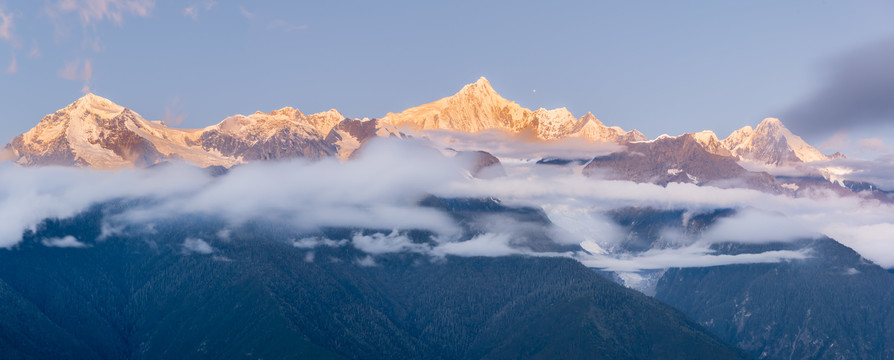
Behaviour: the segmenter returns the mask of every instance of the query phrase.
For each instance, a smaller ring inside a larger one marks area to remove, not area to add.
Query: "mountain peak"
[[[723,144],[735,155],[739,157],[776,165],[781,165],[794,162],[809,162],[829,159],[827,157],[786,128],[778,118],[765,118],[753,131],[750,126],[734,131],[728,138],[723,140]]]
[[[497,97],[501,98],[499,94],[495,91],[487,79],[482,76],[476,82],[466,85],[458,92],[453,97],[472,98],[488,98]]]
[[[271,111],[265,115],[273,116],[284,116],[292,118],[299,117],[303,116],[303,113],[299,110],[289,106],[287,106],[280,109]],[[265,114],[262,112],[258,111],[257,113]]]
[[[447,130],[474,133],[489,129],[499,129],[516,132],[531,126],[532,116],[530,110],[523,108],[514,102],[505,99],[496,92],[485,78],[481,77],[474,83],[468,84],[452,96],[446,97],[430,103],[407,109],[400,113],[389,113],[381,119],[383,124],[387,124],[399,127],[406,127],[416,130]]]
[[[117,104],[110,100],[92,93],[88,93],[60,111],[71,114],[74,119],[86,119],[84,114],[88,113],[93,114],[102,119],[110,119],[122,113],[126,108]]]
[[[757,127],[755,130],[758,131],[765,129],[771,129],[778,130],[787,129],[778,118],[767,117]]]

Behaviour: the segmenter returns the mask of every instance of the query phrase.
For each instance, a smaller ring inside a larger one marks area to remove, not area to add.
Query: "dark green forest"
[[[336,239],[365,229],[327,229],[315,234],[302,234],[286,226],[254,221],[231,228],[226,237],[218,234],[226,224],[213,218],[193,217],[135,225],[101,238],[103,221],[135,204],[124,200],[95,206],[70,219],[49,219],[25,234],[23,243],[0,253],[0,359],[264,358],[269,359],[332,358],[375,359],[414,358],[454,359],[479,358],[733,359],[748,357],[673,309],[653,299],[609,281],[572,259],[513,256],[492,258],[447,256],[442,258],[406,253],[376,255],[374,266],[361,260],[369,256],[349,245],[299,248],[292,243],[303,235]],[[538,218],[538,212],[505,208],[493,203],[428,200],[458,218],[476,215],[475,207],[490,206],[490,211],[515,211],[520,216]],[[88,245],[84,248],[45,247],[44,239],[71,236]],[[183,245],[186,238],[201,239],[211,246],[207,251],[191,251]],[[425,240],[425,233],[411,234],[411,238]]]

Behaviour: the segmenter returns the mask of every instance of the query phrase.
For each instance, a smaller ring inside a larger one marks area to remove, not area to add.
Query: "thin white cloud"
[[[241,15],[248,20],[252,20],[255,18],[255,14],[252,12],[243,7],[244,6],[238,5],[238,9]]]
[[[310,251],[321,247],[350,246],[375,257],[394,252],[413,252],[436,256],[564,256],[577,258],[590,265],[627,271],[673,266],[702,266],[751,262],[782,261],[804,257],[805,253],[779,252],[731,256],[716,254],[708,250],[711,243],[728,241],[747,242],[782,240],[812,236],[814,231],[831,236],[883,266],[894,265],[894,250],[881,235],[894,227],[894,206],[859,197],[840,197],[832,193],[819,198],[793,198],[744,189],[724,189],[683,184],[656,185],[593,179],[578,174],[558,172],[511,172],[505,177],[486,180],[471,178],[455,158],[446,157],[419,142],[379,139],[368,144],[357,158],[343,163],[333,159],[309,163],[301,160],[267,163],[252,163],[232,169],[227,175],[215,178],[195,168],[175,165],[151,169],[108,172],[62,168],[20,168],[5,162],[0,167],[0,247],[12,247],[21,241],[24,229],[33,229],[43,218],[67,218],[94,204],[118,198],[149,197],[157,200],[104,221],[104,229],[133,229],[158,220],[180,218],[185,215],[211,215],[227,221],[226,229],[233,229],[250,220],[260,218],[293,226],[297,233],[317,233],[322,228],[389,229],[385,232],[351,235],[348,239],[304,238],[293,242],[296,247]],[[665,242],[670,247],[632,256],[615,250],[627,234],[603,215],[606,210],[631,206],[700,211],[721,208],[739,209],[738,215],[721,221],[703,237]],[[469,240],[457,236],[463,232],[455,220],[440,210],[419,206],[419,201],[431,194],[443,197],[500,198],[506,206],[527,205],[544,208],[547,215],[570,235],[562,237],[547,231],[557,246],[586,242],[594,255],[580,250],[579,254],[534,252],[524,238],[529,224],[494,217],[479,217],[480,233]],[[403,231],[412,229],[427,230],[435,236],[426,244],[411,241]]]
[[[463,256],[464,257],[478,256],[495,257],[531,253],[530,250],[516,248],[510,245],[511,238],[508,234],[486,233],[466,241],[458,242],[450,242],[441,244],[432,250],[434,254],[442,256],[447,255]]]
[[[388,234],[376,233],[369,235],[355,234],[352,239],[352,243],[354,247],[360,250],[373,255],[392,253],[405,252],[426,253],[430,251],[430,245],[415,243],[405,235],[401,234],[395,230]]]
[[[880,222],[872,224],[857,225],[843,221],[832,222],[823,227],[823,230],[831,237],[856,251],[865,257],[882,266],[888,268],[894,268],[894,240],[891,236],[894,232],[894,220],[886,222]]]
[[[759,243],[786,242],[816,237],[820,235],[811,225],[805,224],[799,219],[787,216],[783,214],[751,209],[745,209],[735,216],[721,219],[703,235],[703,239],[716,242]]]
[[[698,246],[673,249],[651,250],[639,255],[629,256],[608,256],[602,255],[582,256],[578,259],[586,266],[612,271],[625,272],[634,272],[644,270],[655,270],[676,267],[703,267],[755,263],[774,263],[789,260],[807,259],[810,255],[809,251],[803,250],[795,251],[783,250],[758,253],[749,253],[732,255],[724,254],[715,254],[709,249]]]
[[[345,245],[348,243],[348,239],[338,240],[332,240],[327,238],[319,237],[309,237],[305,238],[302,238],[293,242],[292,245],[297,248],[304,249],[312,249],[318,247],[340,247]]]
[[[188,254],[193,253],[204,255],[212,254],[214,252],[214,248],[212,246],[202,239],[196,238],[186,238],[182,246],[184,253]]]
[[[217,1],[206,1],[203,3],[195,3],[191,5],[186,7],[183,11],[183,15],[192,19],[193,20],[198,20],[200,11],[209,11],[217,5]]]
[[[356,259],[355,262],[358,265],[362,267],[374,267],[379,265],[375,262],[375,260],[371,255],[367,255],[366,257]]]
[[[504,165],[510,165],[514,162],[536,161],[546,157],[554,157],[570,159],[590,160],[596,156],[603,155],[623,150],[623,146],[612,143],[596,143],[581,139],[566,139],[554,141],[548,141],[526,138],[503,131],[497,130],[488,130],[473,134],[441,130],[430,130],[421,135],[442,148],[452,148],[459,151],[469,151],[482,150],[490,153],[503,160]]]
[[[83,248],[87,247],[87,245],[79,241],[73,235],[68,235],[63,237],[58,237],[46,238],[41,241],[43,245],[48,247],[71,248]]]
[[[268,24],[267,27],[268,30],[274,30],[286,32],[290,32],[306,30],[309,26],[306,24],[294,24],[284,20],[280,19],[275,19]]]

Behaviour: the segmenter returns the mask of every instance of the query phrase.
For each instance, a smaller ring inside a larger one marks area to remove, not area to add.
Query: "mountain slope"
[[[658,282],[656,298],[683,311],[724,339],[741,347],[760,359],[887,359],[894,357],[894,284],[894,275],[862,258],[852,250],[828,238],[783,244],[717,246],[720,253],[806,248],[813,249],[809,259],[770,264],[735,265],[703,268],[669,269]]]
[[[599,358],[740,359],[744,356],[664,304],[608,281],[571,259],[514,257],[431,259],[415,254],[377,254],[373,265],[358,261],[368,255],[350,246],[321,246],[310,248],[293,245],[296,234],[284,227],[258,223],[232,229],[226,240],[215,237],[223,224],[211,219],[188,218],[155,224],[154,230],[96,241],[104,218],[130,205],[105,204],[70,219],[45,221],[15,250],[0,250],[0,294],[12,293],[22,318],[47,319],[34,323],[46,337],[42,341],[61,344],[76,358],[236,358],[445,358],[583,358]],[[57,347],[39,349],[15,340],[16,328],[0,324],[0,344],[11,344],[4,352],[35,358],[60,358],[67,354]],[[89,245],[85,248],[47,248],[40,239],[70,235]],[[187,238],[204,239],[211,249],[196,253],[184,245]],[[360,230],[334,229],[321,235],[331,239]],[[448,209],[466,209],[461,202]]]
[[[734,157],[718,155],[709,151],[702,143],[698,134],[686,134],[674,137],[666,136],[650,141],[634,142],[627,144],[627,150],[593,158],[582,170],[585,175],[610,179],[652,183],[663,185],[670,183],[689,183],[722,187],[747,187],[777,193],[783,191],[771,176],[765,173],[750,172],[738,165]]]
[[[215,125],[202,130],[196,141],[206,151],[215,152],[244,161],[282,159],[300,157],[316,159],[336,154],[335,146],[324,141],[324,137],[335,124],[343,119],[338,112],[321,115],[313,115],[313,120],[306,116],[299,110],[288,107],[267,113],[257,112],[248,116],[238,115],[232,116]],[[326,131],[325,133],[320,132],[314,125]]]
[[[530,110],[500,96],[485,78],[465,86],[452,96],[373,120],[349,120],[336,110],[307,115],[291,107],[264,113],[231,116],[217,124],[200,129],[174,129],[161,122],[144,120],[139,114],[93,94],[88,94],[65,108],[43,118],[37,126],[14,139],[6,146],[19,164],[27,166],[51,165],[82,166],[106,169],[149,166],[166,160],[182,160],[201,166],[228,166],[251,161],[296,158],[316,159],[331,156],[347,159],[367,139],[378,136],[406,136],[400,129],[420,131],[443,130],[473,134],[491,130],[498,130],[536,140],[584,139],[591,142],[624,144],[649,141],[640,131],[605,126],[590,112],[577,119],[565,108]],[[691,134],[711,154],[775,165],[783,165],[829,159],[783,126],[779,120],[767,118],[755,130],[748,126],[734,132],[721,142],[711,130]]]
[[[145,166],[156,162],[163,157],[152,143],[137,134],[133,129],[151,126],[137,114],[110,101],[92,94],[88,94],[65,108],[45,117],[36,127],[14,138],[9,146],[19,158],[18,163],[24,165],[69,165],[90,166],[98,168],[115,168],[136,164]]]
[[[722,141],[723,145],[734,155],[740,158],[775,165],[781,165],[804,162],[810,162],[829,159],[829,157],[823,154],[786,128],[777,118],[766,118],[753,130],[749,125],[735,131]]]
[[[761,359],[891,359],[894,352],[894,275],[865,259],[849,248],[829,238],[823,237],[816,239],[793,239],[787,242],[767,243],[756,237],[754,244],[718,243],[710,246],[716,255],[756,254],[776,250],[805,251],[807,258],[773,263],[755,263],[705,267],[673,268],[657,271],[644,271],[639,274],[650,278],[639,285],[650,286],[655,298],[681,310],[725,340],[735,344]],[[637,252],[676,247],[696,239],[724,219],[736,215],[737,210],[726,208],[709,210],[641,208],[630,207],[612,210],[608,214],[623,230],[625,235],[617,250]]]

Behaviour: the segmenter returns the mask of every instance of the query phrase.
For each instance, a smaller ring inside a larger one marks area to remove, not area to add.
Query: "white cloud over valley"
[[[294,161],[247,164],[233,168],[228,174],[214,178],[206,171],[177,163],[148,169],[109,171],[67,168],[21,168],[7,162],[0,165],[0,247],[13,248],[22,240],[23,231],[34,228],[45,218],[68,218],[94,204],[122,198],[146,198],[152,200],[103,221],[103,235],[123,235],[128,224],[143,224],[190,215],[212,216],[225,220],[229,230],[254,219],[284,222],[295,228],[296,236],[292,246],[311,252],[318,248],[350,246],[371,256],[357,260],[357,264],[374,265],[376,257],[401,251],[435,256],[562,256],[575,258],[589,266],[621,271],[779,261],[809,257],[804,251],[775,251],[752,254],[727,255],[714,253],[709,246],[717,242],[757,243],[805,239],[826,233],[884,267],[894,267],[894,244],[882,235],[894,228],[894,207],[860,197],[840,197],[831,193],[819,198],[794,198],[744,189],[725,189],[673,183],[665,186],[588,178],[572,171],[527,171],[509,168],[506,177],[485,180],[470,177],[457,158],[445,157],[421,143],[385,139],[368,144],[357,159],[344,162],[328,159],[316,162]],[[676,232],[661,233],[668,247],[630,254],[617,249],[629,234],[605,215],[608,210],[624,207],[681,209],[694,214],[718,208],[738,209],[734,216],[723,218],[701,236]],[[506,206],[529,206],[542,209],[557,227],[545,229],[536,223],[492,215],[474,217],[480,232],[463,239],[461,224],[440,209],[419,206],[419,201],[430,195],[452,198],[497,198]],[[586,241],[604,250],[603,254],[591,247],[570,251],[531,247],[538,229],[560,249]],[[299,236],[317,233],[320,228],[368,229],[374,232],[356,232],[346,239]],[[184,251],[202,254],[215,252],[208,241],[192,238],[183,242]],[[428,243],[413,242],[406,232],[412,228],[434,234]],[[46,244],[90,244],[93,239],[60,239]],[[234,241],[228,229],[219,241]]]

